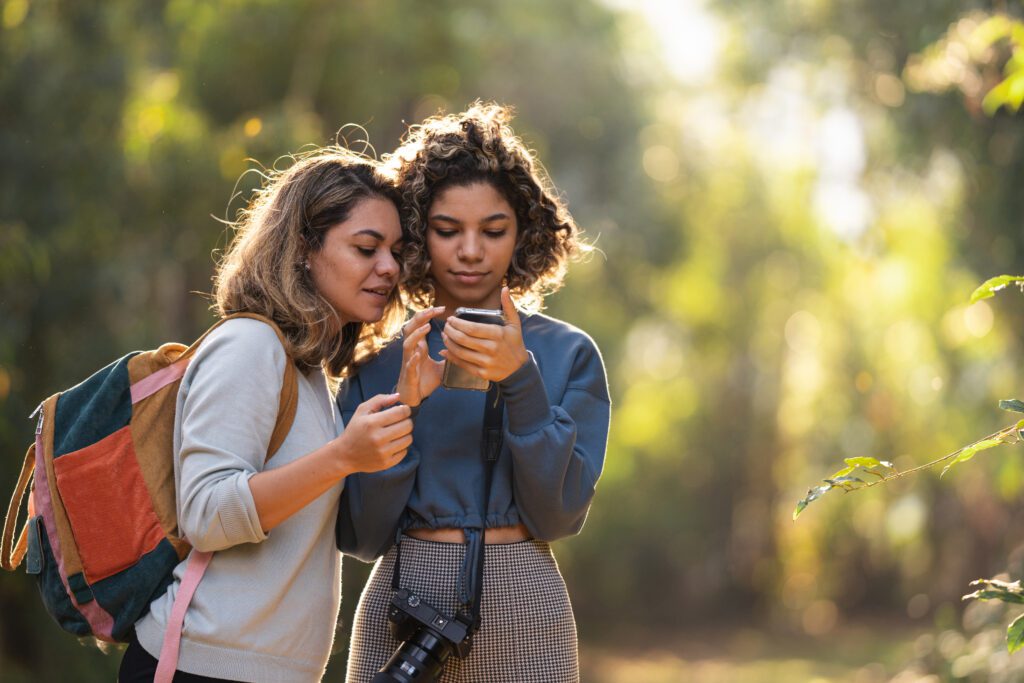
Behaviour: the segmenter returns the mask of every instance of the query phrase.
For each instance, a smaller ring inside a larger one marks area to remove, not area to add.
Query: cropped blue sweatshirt
[[[485,467],[480,448],[485,392],[439,388],[421,404],[414,420],[413,443],[403,461],[386,471],[348,476],[342,496],[337,531],[338,549],[368,562],[386,553],[403,530],[421,528],[463,528],[466,532],[468,557],[474,557],[482,528],[524,524],[535,539],[550,541],[580,532],[604,463],[610,415],[609,393],[602,358],[591,337],[571,325],[540,314],[522,316],[522,332],[529,360],[499,385],[505,402],[502,451],[496,464],[488,509],[483,511]],[[395,340],[344,384],[337,399],[346,424],[360,403],[377,394],[394,392],[401,366],[402,339]],[[443,346],[440,324],[433,320],[426,340],[432,357],[437,358]]]

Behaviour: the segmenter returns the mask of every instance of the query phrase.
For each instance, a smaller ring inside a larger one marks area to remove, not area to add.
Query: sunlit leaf
[[[868,473],[884,479],[884,474],[875,470],[880,469],[884,472],[885,470],[894,471],[895,469],[892,463],[887,461],[881,460],[871,457],[853,457],[844,459],[847,466],[834,473],[830,478],[824,481],[836,480],[851,474],[855,470],[859,468]]]
[[[974,303],[980,300],[992,297],[998,291],[1013,283],[1017,283],[1024,282],[1024,276],[1001,275],[993,278],[991,278],[975,289],[970,298],[970,303]],[[990,91],[989,95],[993,94]]]
[[[835,479],[850,474],[857,467],[853,466],[848,466],[834,473],[829,479]]]
[[[957,464],[968,461],[975,456],[978,452],[998,446],[1004,443],[1001,439],[986,439],[970,445],[960,450],[958,454],[950,463],[945,466],[940,475],[940,479],[952,467]]]
[[[872,457],[853,457],[844,459],[845,463],[852,467],[856,467],[871,468],[881,466],[892,469],[892,464],[885,461],[881,461]]]
[[[1007,646],[1009,653],[1013,653],[1020,649],[1024,644],[1024,615],[1020,615],[1010,624],[1007,630]]]
[[[1024,413],[1024,401],[1017,399],[1011,399],[1007,400],[999,400],[999,408],[1004,410]]]
[[[1004,602],[1016,604],[1024,604],[1024,594],[1019,581],[1008,582],[995,579],[982,579],[970,582],[970,587],[981,586],[978,590],[970,594],[963,596],[963,600],[973,599],[984,600],[998,600]]]

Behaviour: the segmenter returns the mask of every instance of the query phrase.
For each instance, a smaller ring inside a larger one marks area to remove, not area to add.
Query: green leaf
[[[808,490],[806,497],[798,502],[792,516],[793,520],[796,520],[797,518],[810,503],[819,498],[833,488],[832,484],[827,484],[822,486],[814,487]]]
[[[884,475],[874,470],[878,468],[891,471],[896,470],[891,462],[881,460],[871,457],[853,457],[844,459],[847,467],[841,469],[834,473],[830,479],[824,479],[826,481],[839,479],[851,474],[855,469],[860,468],[866,472],[884,479]]]
[[[1010,624],[1007,630],[1007,646],[1009,653],[1013,653],[1020,649],[1024,644],[1024,615],[1020,615]]]
[[[855,457],[843,459],[846,464],[852,467],[857,467],[870,468],[885,464],[884,462],[872,457]]]
[[[998,446],[1004,443],[1001,439],[986,439],[965,447],[959,451],[958,455],[948,464],[944,467],[939,477],[943,477],[948,470],[955,465],[969,460],[975,456],[978,452]]]
[[[834,473],[829,479],[835,479],[850,474],[857,467],[853,466],[848,466]],[[828,482],[828,479],[824,480]]]
[[[1004,410],[1024,413],[1024,401],[1017,399],[1011,399],[1007,400],[999,400],[999,408]]]
[[[1024,282],[1024,276],[1001,275],[990,279],[986,281],[973,292],[970,299],[970,303],[975,303],[980,300],[992,297],[998,291],[1013,283],[1017,283]],[[1001,101],[995,107],[996,110],[1002,105]],[[989,95],[993,95],[990,91]]]

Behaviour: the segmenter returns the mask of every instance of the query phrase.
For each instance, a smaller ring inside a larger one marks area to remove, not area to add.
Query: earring
[[[311,267],[309,261],[305,260],[302,265],[305,270],[309,271]]]

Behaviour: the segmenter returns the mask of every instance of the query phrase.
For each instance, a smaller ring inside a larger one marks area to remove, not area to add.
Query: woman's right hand
[[[411,410],[407,405],[395,405],[399,400],[399,393],[386,395],[382,394],[374,396],[358,406],[337,440],[341,451],[343,469],[346,473],[375,472],[390,468],[402,460],[412,442],[413,423],[410,418]]]
[[[403,343],[403,353],[402,366],[397,386],[401,402],[411,407],[416,407],[440,385],[445,362],[435,360],[430,357],[426,339],[430,329],[430,320],[444,313],[445,307],[434,307],[418,311],[404,326],[405,336]]]

